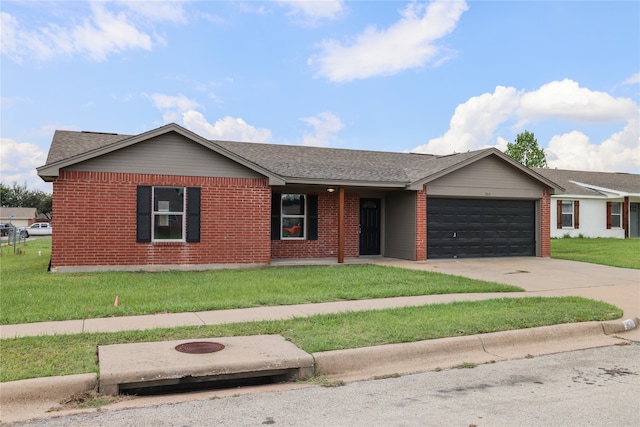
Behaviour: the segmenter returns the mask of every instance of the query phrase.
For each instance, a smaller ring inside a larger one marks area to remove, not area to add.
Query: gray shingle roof
[[[425,154],[388,152],[312,147],[221,141],[214,142],[248,160],[281,176],[314,179],[330,179],[360,181],[408,183],[413,182],[438,171],[451,164],[459,163],[468,157],[467,153],[458,155],[441,157]]]
[[[555,182],[565,188],[564,194],[571,195],[598,196],[603,194],[593,189],[587,188],[576,183],[586,184],[592,186],[614,190],[625,193],[636,194],[640,194],[640,174],[620,173],[600,172],[565,170],[541,168],[535,168],[534,171],[550,180]]]
[[[71,158],[71,157],[88,152],[94,149],[101,148],[107,145],[129,138],[132,135],[124,135],[108,133],[84,132],[61,130],[56,130],[52,142],[48,155],[46,165],[59,161]]]
[[[270,144],[222,141],[208,141],[214,150],[216,145],[222,153],[226,152],[236,156],[265,171],[286,179],[286,182],[341,182],[364,185],[406,186],[447,170],[452,170],[470,160],[493,154],[506,157],[495,149],[488,149],[442,156],[424,154],[372,151]],[[109,152],[109,147],[117,148],[129,138],[139,138],[141,135],[124,135],[103,133],[68,131],[56,131],[52,143],[44,169],[51,164],[62,167],[75,163],[74,157],[85,159],[94,152],[96,156]],[[175,130],[181,132],[185,130],[174,123],[157,129],[164,132]],[[535,175],[528,170],[524,169],[528,174]],[[554,183],[546,183],[552,187]]]

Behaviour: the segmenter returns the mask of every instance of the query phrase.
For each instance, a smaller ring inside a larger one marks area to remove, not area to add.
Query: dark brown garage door
[[[427,259],[449,258],[497,257],[520,256],[535,256],[535,201],[517,200],[488,200],[427,198]]]

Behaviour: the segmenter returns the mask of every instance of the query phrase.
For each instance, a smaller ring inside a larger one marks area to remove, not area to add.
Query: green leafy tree
[[[544,168],[548,167],[546,159],[546,155],[543,149],[539,147],[537,140],[532,132],[526,130],[522,133],[518,134],[514,143],[508,143],[505,153],[515,160],[527,167],[535,167]]]

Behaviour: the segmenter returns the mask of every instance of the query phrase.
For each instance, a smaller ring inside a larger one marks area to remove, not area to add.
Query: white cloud
[[[4,183],[9,184],[16,182],[20,184],[26,183],[29,189],[37,188],[46,191],[51,191],[51,185],[44,182],[37,174],[36,168],[45,164],[46,160],[46,153],[37,146],[31,143],[24,142],[20,143],[10,138],[0,138],[0,178]]]
[[[140,28],[140,23],[135,21],[131,16],[131,11],[127,9],[114,12],[106,7],[112,3],[91,2],[91,15],[78,24],[59,25],[51,23],[37,28],[29,28],[23,25],[14,17],[7,13],[1,13],[2,33],[2,52],[18,63],[25,58],[33,57],[44,60],[59,56],[87,55],[95,61],[104,61],[109,55],[121,53],[130,50],[150,50],[156,45],[165,43],[160,37],[151,35]],[[146,15],[158,20],[162,13],[159,2],[156,6],[157,11],[155,15]],[[134,6],[139,13],[143,6]]]
[[[624,81],[623,84],[624,85],[630,85],[639,84],[640,82],[640,73],[637,73]]]
[[[164,123],[180,122],[183,113],[201,106],[196,101],[192,100],[181,94],[174,96],[156,93],[150,96],[156,108],[163,112],[163,117]]]
[[[548,163],[550,168],[602,171],[630,171],[636,173],[640,172],[640,162],[639,119],[635,118],[630,121],[622,131],[614,134],[600,144],[593,144],[587,135],[578,131],[573,131],[565,134],[552,137],[546,150]]]
[[[18,24],[17,20],[9,14],[4,12],[0,12],[0,48],[2,53],[7,55],[18,62],[20,62],[20,57],[15,53],[19,50],[17,48],[16,35]]]
[[[637,114],[637,106],[631,99],[615,98],[607,93],[581,88],[576,81],[567,79],[560,81],[554,81],[544,85],[535,91],[524,94],[520,101],[520,109],[518,114],[525,122],[553,117],[579,122],[607,122],[619,120],[628,120]]]
[[[531,92],[519,91],[511,87],[497,87],[493,93],[486,93],[472,98],[457,107],[451,120],[449,129],[443,136],[433,139],[411,151],[438,154],[447,154],[493,146],[504,152],[507,140],[498,133],[507,125],[517,123],[509,129],[509,133],[522,131],[524,124],[549,120],[559,120],[565,123],[624,123],[624,128],[599,143],[592,142],[586,134],[577,130],[554,136],[548,142],[538,140],[540,146],[545,149],[549,166],[558,168],[609,171],[627,171],[638,172],[640,168],[640,143],[639,108],[635,102],[626,98],[615,98],[607,93],[582,88],[574,81],[567,79],[548,83]]]
[[[314,134],[305,132],[303,136],[303,145],[308,146],[314,146],[327,147],[336,139],[336,135],[344,126],[344,125],[337,116],[329,112],[323,112],[314,116],[306,117],[300,119],[314,128]]]
[[[143,1],[135,0],[120,0],[119,3],[134,12],[150,20],[162,22],[165,21],[183,24],[187,22],[186,14],[183,7],[185,1],[147,0]]]
[[[443,136],[431,140],[425,145],[418,147],[411,151],[420,152],[427,152],[433,154],[448,154],[482,148],[492,140],[499,125],[512,117],[518,105],[520,95],[515,88],[498,86],[493,94],[487,93],[469,99],[466,103],[458,105],[451,120],[449,129]]]
[[[320,19],[337,19],[343,15],[345,8],[345,4],[344,0],[282,0],[279,2],[288,5],[291,9],[290,16],[301,17],[307,23],[313,24]]]
[[[193,109],[199,106],[199,105],[196,101],[192,100],[181,94],[174,96],[156,93],[151,95],[155,107],[162,110],[171,109],[176,109],[181,112]]]
[[[248,124],[241,118],[235,118],[228,116],[218,120],[213,125],[207,121],[203,114],[197,111],[189,110],[182,114],[183,123],[186,128],[208,139],[237,141],[246,142],[255,142],[268,143],[271,139],[271,130],[256,128]]]
[[[308,60],[309,64],[319,66],[318,74],[335,82],[347,81],[381,75],[391,75],[404,70],[423,67],[428,63],[438,64],[443,62],[443,48],[434,43],[454,30],[462,13],[469,9],[465,1],[448,1],[427,3],[411,2],[400,13],[402,18],[388,29],[380,29],[370,27],[356,37],[355,42],[343,44],[335,40],[325,40],[320,45],[321,52]]]

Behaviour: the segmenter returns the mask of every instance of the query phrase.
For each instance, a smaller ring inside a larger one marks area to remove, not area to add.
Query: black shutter
[[[186,242],[200,242],[200,229],[201,211],[200,207],[201,203],[201,189],[198,187],[187,187],[187,227]]]
[[[307,240],[318,240],[318,195],[307,195]]]
[[[272,193],[271,220],[271,240],[280,240],[281,236],[281,229],[280,231],[281,223],[281,193]]]
[[[142,243],[151,241],[151,186],[137,186],[137,209],[136,213],[137,217],[137,234],[136,241]]]

